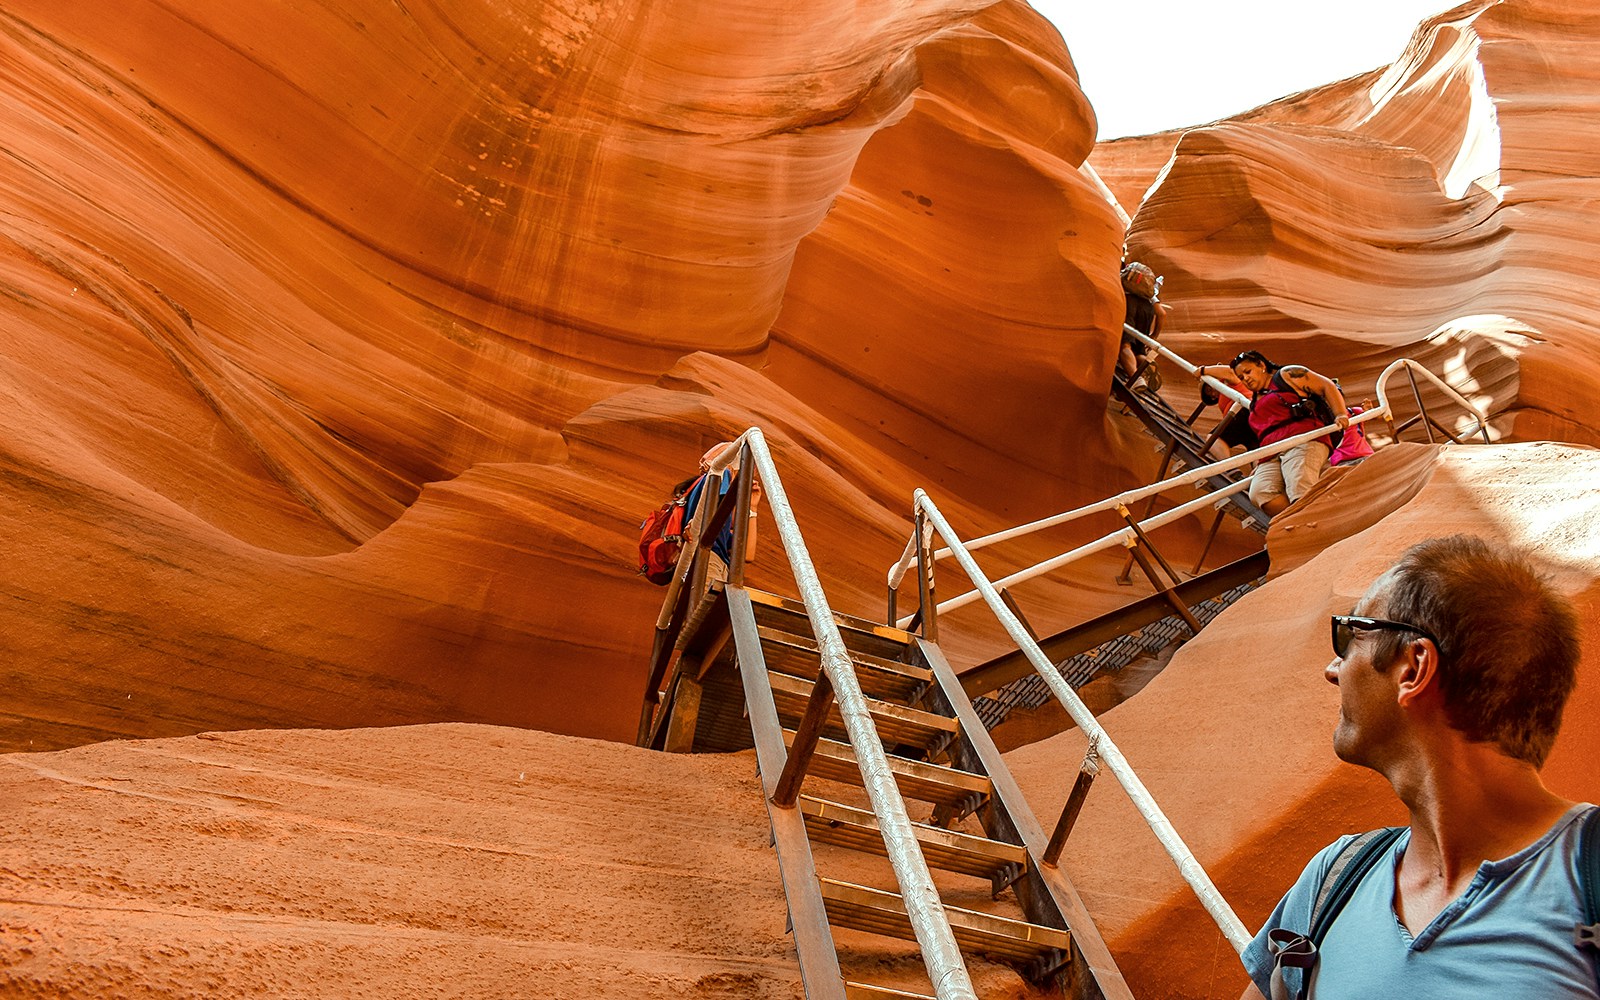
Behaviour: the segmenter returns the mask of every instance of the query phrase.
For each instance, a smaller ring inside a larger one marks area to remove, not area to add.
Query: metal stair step
[[[945,745],[957,732],[959,727],[955,719],[869,697],[865,699],[867,709],[882,740],[889,746],[901,744],[926,748]],[[796,725],[804,714],[816,682],[769,670],[769,682],[781,721]],[[844,731],[836,702],[830,708],[824,732],[842,739]]]
[[[877,985],[846,981],[845,986],[845,1000],[907,1000],[937,1000],[932,995],[914,993]]]
[[[864,693],[871,697],[908,702],[932,679],[931,671],[924,667],[890,660],[868,654],[851,652],[851,660],[857,669],[857,675]],[[815,641],[809,636],[801,636],[772,627],[760,626],[758,630],[769,669],[814,681],[820,671],[820,656]]]
[[[971,910],[945,906],[944,910],[958,944],[967,949],[1018,962],[1031,962],[1070,949],[1070,935],[1067,931]],[[819,877],[828,918],[834,924],[907,940],[915,940],[902,898],[894,893]]]
[[[992,784],[987,776],[952,768],[910,760],[890,754],[887,758],[890,769],[903,796],[920,801],[963,808],[976,798],[980,800],[992,794]],[[853,749],[848,743],[822,738],[818,743],[806,773],[815,777],[861,786],[863,781]],[[794,730],[783,729],[785,746],[793,744]]]
[[[915,640],[916,636],[899,628],[870,621],[834,611],[832,616],[847,646],[854,652],[865,652],[892,658]],[[804,603],[766,592],[750,589],[748,593],[759,625],[779,628],[784,631],[809,637],[812,631]]]
[[[1027,866],[1027,855],[1025,847],[914,822],[912,827],[925,859],[930,866],[944,870],[992,880],[1014,866]],[[884,856],[886,850],[876,816],[870,811],[810,796],[800,796],[799,804],[811,840]]]

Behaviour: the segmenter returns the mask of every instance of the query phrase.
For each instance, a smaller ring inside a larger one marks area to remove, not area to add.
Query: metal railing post
[[[1419,388],[1411,369],[1407,366],[1406,375],[1414,398],[1419,410],[1419,415],[1429,444],[1436,443],[1432,432],[1431,423],[1427,417],[1426,407],[1421,398]]]
[[[937,612],[933,574],[933,561],[929,537],[922,512],[918,509],[914,516],[917,545],[916,562],[919,584],[920,633],[930,642],[937,642]]]
[[[733,516],[735,520],[728,576],[729,586],[743,587],[744,574],[749,534],[749,521],[754,515],[751,500],[754,472],[750,458],[749,443],[744,443],[739,450],[739,471],[737,475],[738,499]]]
[[[1042,863],[1055,867],[1079,815],[1095,778],[1099,772],[1099,757],[1097,747],[1092,744],[1082,763],[1064,808],[1041,859]]]

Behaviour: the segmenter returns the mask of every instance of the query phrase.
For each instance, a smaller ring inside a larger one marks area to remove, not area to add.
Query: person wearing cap
[[[1160,337],[1166,307],[1158,300],[1160,279],[1150,267],[1135,260],[1125,265],[1120,273],[1125,296],[1125,327],[1134,329],[1153,338]],[[1155,365],[1155,350],[1123,329],[1118,356],[1118,367],[1125,380],[1132,380],[1143,368],[1145,383],[1152,390],[1159,389],[1161,382],[1159,372]]]

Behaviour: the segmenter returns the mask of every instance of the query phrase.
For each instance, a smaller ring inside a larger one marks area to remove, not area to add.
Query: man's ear
[[[1396,672],[1397,700],[1402,707],[1414,706],[1419,699],[1437,692],[1439,687],[1439,654],[1436,646],[1431,639],[1416,637],[1403,646],[1393,668]]]

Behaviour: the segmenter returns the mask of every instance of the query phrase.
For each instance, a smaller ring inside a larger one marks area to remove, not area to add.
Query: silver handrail
[[[738,453],[738,445],[747,443],[760,475],[774,521],[821,653],[821,665],[833,687],[838,710],[862,774],[864,788],[875,814],[910,922],[938,1000],[978,1000],[874,725],[846,647],[806,547],[769,450],[758,427],[752,427],[710,463],[710,473],[720,473]]]
[[[1205,466],[1068,511],[977,538],[965,543],[969,551],[1010,540],[1073,521],[1092,514],[1116,510],[1180,486],[1190,485],[1280,454],[1296,446],[1320,437],[1337,428],[1335,423],[1260,448],[1223,459]],[[1487,439],[1487,417],[1476,406],[1418,362],[1410,359],[1399,359],[1385,368],[1376,381],[1377,406],[1349,419],[1350,426],[1378,419],[1391,420],[1392,406],[1388,398],[1387,383],[1398,371],[1407,370],[1421,374],[1474,415],[1477,423],[1475,430]],[[889,590],[898,589],[916,553],[914,536],[887,575]],[[947,547],[933,552],[934,561],[950,556],[953,551]],[[1156,341],[1134,331],[1143,340],[1159,347]]]
[[[1049,573],[1080,559],[1117,546],[1131,547],[1138,542],[1139,531],[1147,532],[1209,507],[1219,507],[1227,497],[1248,489],[1250,482],[1245,479],[1177,506],[1169,510],[1137,522],[1137,530],[1131,526],[1110,533],[1094,541],[993,582],[996,589],[1004,589]],[[975,589],[937,604],[934,611],[941,614],[974,602],[980,598],[980,592]],[[896,626],[904,628],[910,624],[914,615],[903,618]]]
[[[1235,951],[1240,953],[1252,938],[1111,738],[1000,596],[994,583],[989,581],[927,494],[920,489],[915,492],[914,506],[935,528],[992,611],[1066,711],[1089,740],[1104,766],[1112,772],[1198,898]]]
[[[1188,374],[1193,375],[1201,366],[1193,365],[1184,358],[1169,349],[1154,338],[1127,324],[1123,324],[1123,332],[1154,348],[1163,356],[1174,362]],[[1248,409],[1251,400],[1226,383],[1206,374],[1202,379],[1220,393]]]

